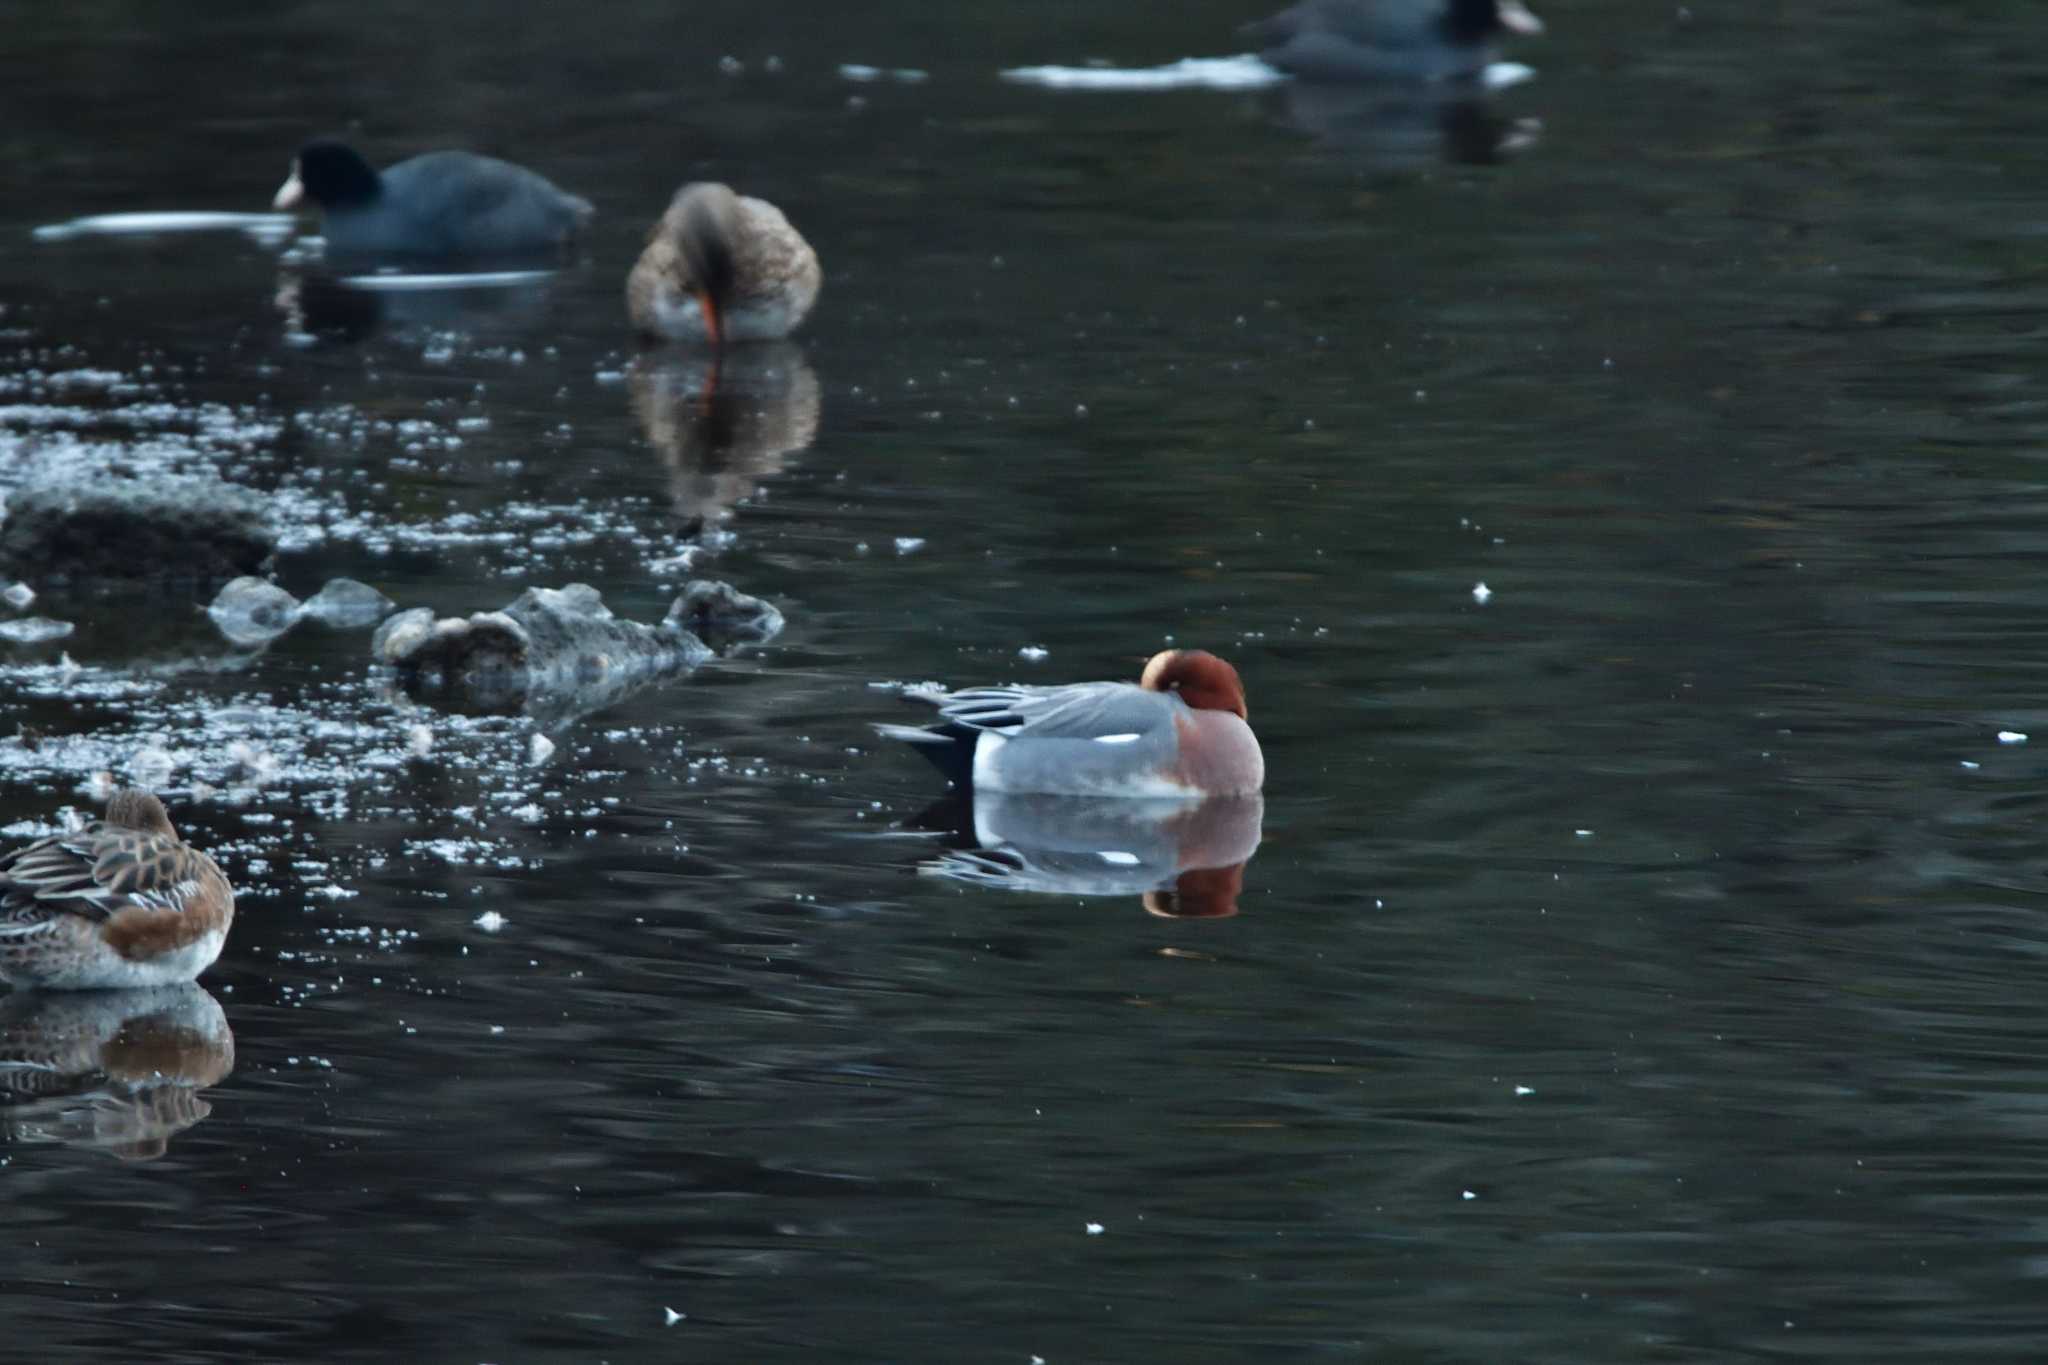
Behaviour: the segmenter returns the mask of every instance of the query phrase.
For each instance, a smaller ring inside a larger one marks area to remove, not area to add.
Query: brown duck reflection
[[[762,481],[783,471],[785,458],[806,449],[817,436],[822,394],[816,373],[794,342],[774,342],[709,352],[685,351],[653,352],[637,358],[630,367],[628,383],[632,407],[649,442],[669,470],[671,495],[676,513],[693,532],[724,519],[736,503],[752,495]]]
[[[958,830],[964,843],[921,865],[924,873],[983,886],[1076,896],[1137,896],[1148,913],[1177,918],[1220,918],[1237,914],[1246,865],[1260,844],[1264,803],[1259,795],[1186,799],[1135,800],[974,792],[969,803],[959,799],[926,815],[926,824],[946,822]]]
[[[207,1118],[212,1108],[199,1094],[234,1070],[234,1038],[218,1001],[194,983],[147,989],[80,992],[15,992],[0,1003],[0,1129],[11,1142],[62,1142],[104,1150],[124,1160],[149,1161],[165,1154],[170,1138]]]

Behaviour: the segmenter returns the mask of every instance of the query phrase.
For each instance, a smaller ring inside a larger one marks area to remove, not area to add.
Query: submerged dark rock
[[[714,653],[688,622],[723,623],[730,638],[766,639],[782,626],[777,609],[721,584],[689,584],[660,625],[652,626],[616,617],[590,585],[577,583],[559,589],[529,588],[502,610],[438,619],[430,609],[417,608],[391,615],[376,631],[371,644],[373,660],[396,669],[402,686],[412,697],[473,714],[524,711],[546,725],[592,713],[655,681],[694,669]],[[694,595],[703,607],[694,614],[685,607]],[[753,621],[753,635],[736,634]]]
[[[714,647],[766,642],[780,633],[786,621],[778,608],[759,598],[741,593],[723,581],[695,580],[686,584],[664,619],[663,625],[690,631]]]
[[[21,488],[10,495],[0,533],[0,561],[10,573],[42,583],[82,587],[172,585],[203,594],[224,581],[256,572],[273,553],[276,541],[262,498],[252,491],[200,476],[111,477],[102,469],[87,476]]]

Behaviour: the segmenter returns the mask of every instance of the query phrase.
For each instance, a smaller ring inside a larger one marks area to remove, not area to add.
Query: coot
[[[1519,0],[1303,0],[1280,13],[1245,26],[1243,31],[1263,46],[1264,60],[1301,78],[1311,80],[1448,80],[1475,76],[1496,58],[1495,39],[1503,32],[1531,35],[1543,32],[1542,22]]]
[[[308,200],[320,208],[329,255],[398,257],[445,260],[530,255],[557,249],[573,237],[595,214],[589,201],[563,191],[538,173],[504,161],[461,151],[440,151],[417,156],[379,173],[343,142],[323,139],[307,143],[296,156],[290,176],[275,196],[274,207],[287,211]]]

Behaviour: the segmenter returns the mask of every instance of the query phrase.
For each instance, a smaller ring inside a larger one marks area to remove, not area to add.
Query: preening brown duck
[[[763,200],[739,195],[726,185],[699,181],[680,188],[650,234],[648,244],[627,278],[627,308],[634,327],[649,339],[724,344],[783,338],[803,322],[814,306],[823,277],[816,253],[778,207]]]

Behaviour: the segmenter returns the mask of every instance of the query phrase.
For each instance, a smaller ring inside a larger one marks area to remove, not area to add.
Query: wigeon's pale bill
[[[220,955],[234,914],[234,892],[216,862],[179,839],[160,801],[151,793],[130,789],[115,793],[104,819],[77,831],[44,838],[0,857],[0,977],[15,985],[56,989],[95,989],[166,985],[191,981]]]
[[[984,791],[1122,797],[1199,797],[1253,793],[1263,786],[1265,762],[1247,719],[1244,690],[1236,670],[1221,658],[1202,650],[1168,650],[1150,659],[1138,684],[1099,682],[1051,686],[996,686],[923,696],[938,706],[942,722],[928,728],[882,725],[878,731],[913,744],[955,782]]]
[[[627,277],[627,306],[634,328],[649,338],[723,345],[730,343],[784,338],[802,322],[815,304],[822,278],[817,254],[777,207],[763,200],[737,195],[724,184],[701,182],[683,186],[652,230],[647,246]]]
[[[1073,896],[1138,896],[1149,913],[1174,917],[1224,917],[1236,913],[1246,862],[1255,854],[1261,839],[1263,800],[1258,794],[1191,800],[1022,795],[977,791],[972,797],[971,830],[962,829],[974,846],[951,849],[920,866],[926,874],[992,888]]]

